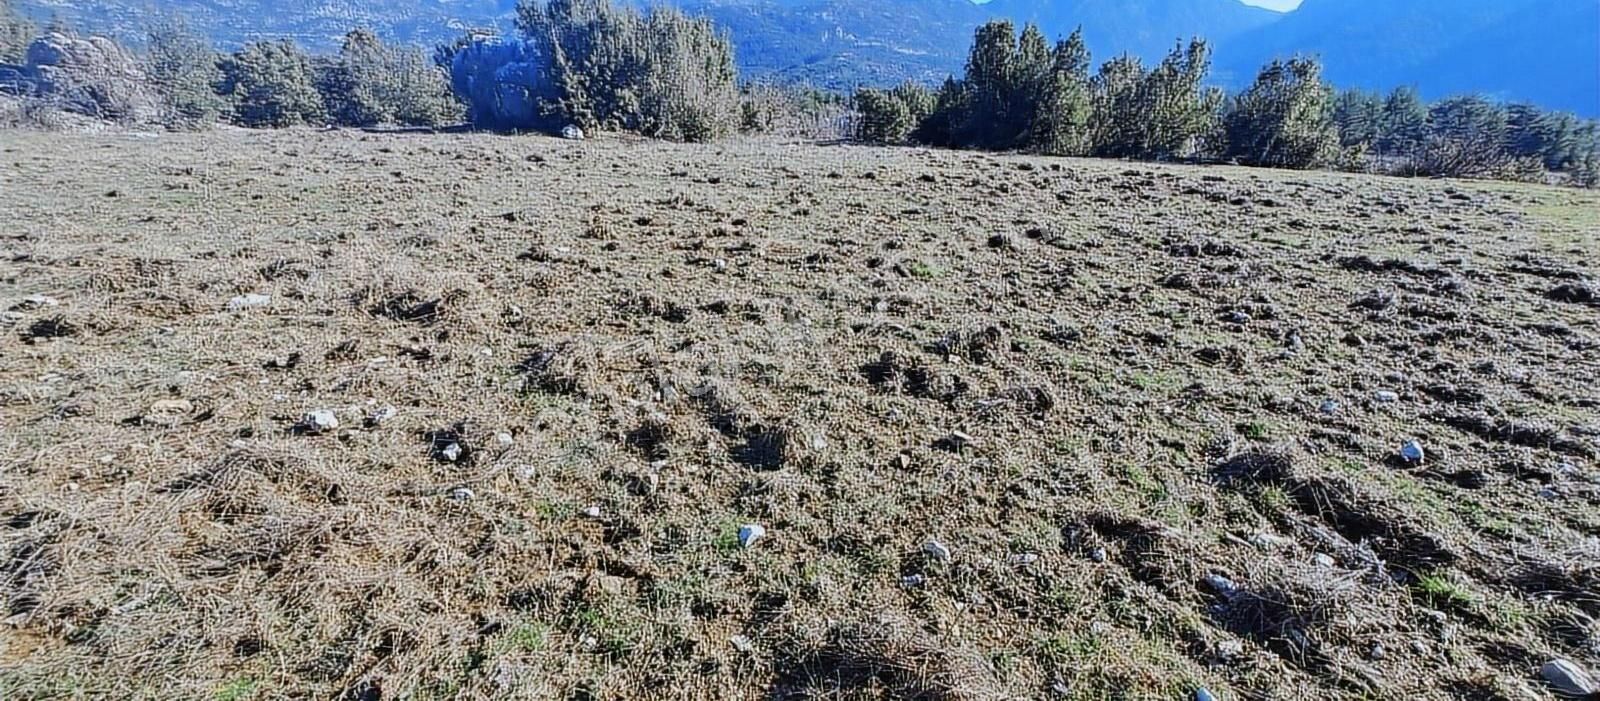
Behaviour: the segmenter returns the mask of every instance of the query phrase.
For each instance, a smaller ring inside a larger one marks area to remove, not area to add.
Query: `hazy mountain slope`
[[[1600,113],[1600,0],[1309,0],[1277,23],[1241,34],[1222,45],[1217,61],[1218,76],[1232,84],[1243,84],[1266,60],[1298,53],[1321,56],[1328,79],[1337,85],[1382,89],[1404,84],[1416,85],[1430,98],[1461,92],[1483,92],[1502,99],[1523,99],[1592,116]]]
[[[1600,115],[1600,3],[1593,0],[1540,0],[1458,42],[1419,66],[1411,80],[1424,84],[1431,93],[1480,91],[1506,100],[1526,100],[1554,109],[1570,110],[1589,116]]]

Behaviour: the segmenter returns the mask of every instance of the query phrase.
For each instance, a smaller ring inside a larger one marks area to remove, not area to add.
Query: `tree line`
[[[1553,171],[1583,185],[1600,185],[1600,131],[1594,122],[1524,104],[1502,104],[1473,95],[1427,103],[1410,87],[1383,94],[1328,86],[1316,59],[1278,60],[1264,67],[1250,86],[1232,95],[1208,84],[1211,46],[1201,38],[1179,44],[1156,65],[1124,53],[1095,67],[1080,30],[1052,45],[1036,26],[994,21],[977,28],[964,73],[934,88],[910,82],[890,89],[863,89],[848,97],[803,89],[740,85],[730,38],[710,22],[665,6],[643,11],[604,0],[519,0],[514,35],[468,34],[431,52],[384,42],[369,30],[352,30],[332,55],[312,55],[288,40],[256,42],[224,54],[176,19],[150,27],[138,69],[161,105],[162,122],[183,128],[223,121],[247,127],[282,127],[300,124],[438,126],[465,123],[480,129],[558,131],[571,124],[587,130],[618,130],[673,140],[708,141],[737,132],[772,132],[823,138],[843,130],[860,141],[1129,159],[1228,162],[1279,168],[1345,168],[1392,173],[1533,179]],[[5,90],[4,64],[26,63],[39,31],[0,0],[0,90]],[[79,92],[98,100],[129,93],[93,85]],[[131,110],[113,104],[93,111],[97,116],[129,114]],[[87,78],[127,71],[88,71]]]
[[[1461,96],[1426,104],[1413,88],[1401,87],[1385,95],[1358,90],[1338,91],[1324,81],[1320,64],[1311,57],[1274,61],[1263,68],[1249,87],[1232,96],[1204,84],[1210,67],[1208,43],[1199,39],[1175,47],[1159,64],[1148,68],[1136,57],[1121,55],[1091,71],[1091,58],[1080,31],[1050,46],[1036,25],[1028,24],[1018,33],[1009,21],[993,21],[977,29],[963,76],[950,78],[936,90],[910,82],[892,89],[861,89],[853,96],[858,113],[855,135],[865,142],[1037,152],[1042,154],[1156,160],[1198,160],[1283,168],[1350,168],[1401,174],[1533,179],[1550,172],[1566,173],[1572,182],[1592,187],[1600,183],[1600,130],[1595,122],[1525,104],[1503,105],[1478,96]]]

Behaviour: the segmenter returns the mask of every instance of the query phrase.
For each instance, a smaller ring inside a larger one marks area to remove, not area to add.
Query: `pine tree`
[[[1146,72],[1138,57],[1125,54],[1103,64],[1091,83],[1091,95],[1090,150],[1093,155],[1112,158],[1125,158],[1142,156],[1145,138],[1142,122],[1148,113],[1142,102],[1141,87],[1146,81]]]
[[[1414,88],[1400,87],[1391,92],[1385,100],[1378,135],[1375,143],[1378,153],[1389,156],[1409,157],[1420,147],[1426,135],[1427,125],[1427,109]]]
[[[1013,96],[1017,62],[1016,33],[1010,21],[996,20],[977,28],[966,67],[966,107],[956,127],[955,140],[959,143],[989,149],[998,149],[1010,147],[1018,133]]]
[[[1429,107],[1427,133],[1413,160],[1413,166],[1420,174],[1456,177],[1491,177],[1507,174],[1516,167],[1515,159],[1506,148],[1507,116],[1505,109],[1479,96],[1469,95],[1442,100]]]
[[[1246,164],[1272,167],[1307,168],[1323,164],[1332,158],[1338,147],[1338,135],[1334,125],[1330,108],[1330,90],[1322,83],[1320,63],[1312,59],[1296,58],[1286,62],[1274,61],[1262,70],[1250,88],[1235,98],[1223,120],[1228,146],[1226,155]]]
[[[156,23],[147,30],[148,53],[145,68],[146,74],[161,96],[167,115],[165,120],[170,126],[199,127],[215,121],[228,110],[228,102],[215,91],[224,78],[219,63],[222,57],[204,38],[191,30],[182,19],[172,18]]]
[[[1092,113],[1089,70],[1090,56],[1079,27],[1066,39],[1057,43],[1051,53],[1052,69],[1043,104],[1035,119],[1033,133],[1029,140],[1034,147],[1044,153],[1059,155],[1085,155],[1089,150],[1089,123]]]
[[[251,43],[220,63],[223,77],[218,86],[219,93],[232,99],[234,104],[234,119],[241,125],[251,127],[284,127],[305,123],[320,124],[325,118],[324,104],[316,88],[312,60],[290,40]]]
[[[1201,86],[1210,68],[1210,47],[1204,40],[1195,37],[1186,47],[1178,46],[1153,70],[1145,77],[1138,100],[1141,110],[1136,116],[1144,130],[1137,155],[1144,158],[1165,159],[1185,156],[1192,152],[1195,140],[1210,129],[1215,119],[1215,105],[1209,105]]]
[[[1012,117],[1000,136],[1005,148],[1040,149],[1041,131],[1048,128],[1052,88],[1054,81],[1054,62],[1049,45],[1037,25],[1030,23],[1025,25],[1017,43],[1011,82],[1011,92],[1007,113]]]
[[[1356,89],[1352,89],[1339,92],[1333,103],[1333,118],[1338,131],[1340,146],[1362,152],[1372,147],[1377,140],[1382,126],[1383,114],[1383,100],[1378,94]]]
[[[963,145],[958,139],[970,113],[971,107],[970,97],[966,84],[952,76],[947,78],[936,93],[930,114],[917,125],[910,137],[917,142],[944,147],[957,147]]]
[[[460,109],[451,93],[443,72],[416,50],[386,44],[370,30],[358,29],[347,34],[338,56],[317,63],[317,87],[327,108],[329,119],[336,124],[351,126],[372,126],[382,124],[395,124],[411,126],[436,126],[454,121],[460,116]]]
[[[0,0],[0,63],[22,63],[28,46],[36,33],[36,28],[14,8],[12,0]]]

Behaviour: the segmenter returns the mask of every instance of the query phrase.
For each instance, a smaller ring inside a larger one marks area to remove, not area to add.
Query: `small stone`
[[[901,582],[903,587],[910,588],[920,588],[926,584],[926,577],[920,574],[913,574],[902,577]]]
[[[11,307],[10,311],[25,311],[58,306],[59,302],[54,298],[44,295],[32,295],[27,297],[21,302]]]
[[[398,414],[398,410],[394,406],[390,405],[376,410],[367,417],[365,421],[366,428],[375,428],[379,426],[393,418]]]
[[[561,134],[562,138],[569,140],[574,140],[579,141],[584,140],[585,134],[583,130],[576,125],[568,125],[562,129]]]
[[[228,310],[235,312],[258,308],[265,307],[271,304],[272,298],[268,295],[251,293],[234,297],[229,300],[227,304]]]
[[[450,443],[438,451],[439,457],[449,462],[456,462],[463,456],[463,447],[458,443]]]
[[[1319,411],[1325,415],[1334,415],[1338,413],[1341,407],[1340,403],[1333,399],[1329,398],[1323,400],[1319,407]]]
[[[752,640],[746,636],[742,635],[735,635],[730,638],[730,642],[735,649],[742,653],[749,654],[755,652],[756,648]]]
[[[1286,546],[1292,542],[1290,539],[1270,533],[1264,532],[1260,532],[1253,535],[1249,538],[1249,542],[1256,547],[1265,550],[1275,549]]]
[[[1221,660],[1226,661],[1233,660],[1242,657],[1245,651],[1245,647],[1243,641],[1235,639],[1229,639],[1219,642],[1216,646],[1216,657]]]
[[[1039,559],[1039,555],[1035,553],[1021,553],[1010,556],[1010,562],[1015,565],[1024,566],[1030,565],[1036,563]]]
[[[923,552],[935,560],[942,562],[948,562],[952,557],[952,553],[949,548],[937,540],[929,540],[922,547]]]
[[[1384,403],[1391,403],[1398,402],[1400,398],[1399,394],[1393,391],[1381,390],[1374,393],[1374,398],[1377,402]]]
[[[590,506],[583,509],[582,514],[586,517],[592,519],[597,519],[601,517],[601,510],[599,506]]]
[[[1369,656],[1372,660],[1379,661],[1385,660],[1387,656],[1387,652],[1384,646],[1380,643],[1374,643],[1369,653]]]
[[[334,411],[324,409],[310,412],[305,414],[295,428],[303,433],[315,435],[335,430],[339,427],[340,423]]]
[[[716,270],[720,271],[725,270],[728,266],[728,262],[726,259],[718,258],[713,260],[713,266]]]
[[[171,427],[180,424],[193,413],[194,409],[193,405],[190,401],[182,399],[167,399],[153,402],[143,418],[144,422],[152,424]]]
[[[459,487],[451,491],[450,496],[452,500],[463,502],[471,500],[475,497],[475,493],[470,488],[464,487]]]
[[[1107,561],[1108,557],[1106,549],[1102,547],[1096,547],[1090,551],[1089,556],[1092,561],[1098,563],[1103,563]]]
[[[1401,458],[1407,463],[1416,464],[1420,464],[1424,461],[1426,456],[1425,451],[1421,443],[1415,440],[1410,440],[1403,443],[1400,453]]]
[[[1326,568],[1333,568],[1337,566],[1337,561],[1331,556],[1325,553],[1318,553],[1313,556],[1314,562],[1319,566]]]
[[[1217,593],[1225,598],[1231,599],[1238,594],[1238,586],[1231,580],[1221,575],[1215,574],[1208,574],[1205,578],[1206,583]]]
[[[526,480],[532,480],[537,474],[537,470],[535,466],[531,465],[522,465],[516,469],[516,473],[519,479]]]
[[[1549,501],[1556,501],[1562,498],[1560,492],[1553,488],[1547,486],[1542,488],[1537,492],[1537,496],[1542,499]]]
[[[1419,656],[1426,656],[1431,652],[1426,642],[1419,640],[1411,640],[1410,646],[1413,653]]]
[[[747,524],[740,527],[738,533],[738,539],[741,547],[748,549],[752,547],[766,535],[766,530],[762,525],[756,524]]]
[[[495,434],[496,442],[503,447],[509,447],[513,445],[514,441],[514,436],[508,432],[499,432]]]
[[[1248,324],[1253,320],[1250,314],[1237,310],[1233,310],[1223,315],[1223,320],[1229,323],[1240,325],[1244,325]]]
[[[1588,699],[1600,694],[1600,683],[1596,682],[1595,678],[1572,662],[1564,659],[1555,659],[1541,666],[1540,675],[1546,683],[1560,695],[1571,698]]]

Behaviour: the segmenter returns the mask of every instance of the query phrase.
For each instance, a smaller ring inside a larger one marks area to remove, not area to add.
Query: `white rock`
[[[601,517],[601,510],[599,506],[588,506],[581,512],[586,518],[597,519]]]
[[[1379,390],[1374,395],[1374,399],[1381,403],[1391,403],[1398,402],[1400,398],[1399,394],[1395,392],[1386,390]]]
[[[1108,558],[1108,554],[1105,548],[1101,547],[1096,547],[1088,554],[1091,560],[1097,563],[1102,563],[1106,562]]]
[[[1586,699],[1600,693],[1600,683],[1597,683],[1594,677],[1572,662],[1564,659],[1557,659],[1546,663],[1540,670],[1540,676],[1560,695],[1571,698]]]
[[[949,548],[937,540],[929,540],[922,547],[923,552],[938,561],[944,562],[949,561],[952,557],[952,553]]]
[[[439,451],[441,457],[450,462],[455,462],[459,460],[463,453],[463,449],[461,445],[457,443],[451,443]]]
[[[756,649],[752,640],[746,636],[742,635],[735,635],[730,638],[730,642],[734,648],[740,652],[748,654],[753,653]]]
[[[1340,406],[1339,402],[1330,398],[1322,401],[1318,409],[1325,415],[1334,415],[1340,410]]]
[[[584,131],[576,125],[568,125],[562,129],[561,134],[563,138],[570,140],[582,140],[586,137]]]
[[[271,304],[272,300],[271,296],[267,295],[251,293],[234,297],[228,301],[227,306],[228,310],[234,312],[257,308],[265,307]]]
[[[1313,556],[1314,562],[1318,565],[1325,568],[1332,568],[1337,566],[1337,561],[1331,556],[1325,553],[1318,553]]]
[[[398,414],[398,410],[394,406],[390,405],[378,409],[368,416],[367,422],[369,426],[375,427],[379,426],[393,418]]]
[[[920,574],[913,574],[902,577],[901,582],[904,587],[909,588],[920,588],[926,584],[926,577]]]
[[[460,501],[469,501],[475,497],[475,493],[470,488],[464,487],[460,487],[453,490],[450,495],[453,500]]]
[[[1224,661],[1236,659],[1243,656],[1245,649],[1243,641],[1235,639],[1228,639],[1218,643],[1216,647],[1216,656]]]
[[[1426,454],[1424,449],[1420,442],[1414,440],[1410,440],[1403,443],[1400,453],[1401,457],[1408,463],[1419,464],[1425,460]]]
[[[335,430],[341,425],[336,414],[333,410],[322,409],[313,411],[305,414],[300,421],[299,427],[303,432],[316,434]]]
[[[747,524],[740,527],[738,533],[738,538],[740,545],[744,548],[751,548],[766,535],[766,530],[761,524]]]
[[[495,437],[498,444],[503,447],[510,447],[514,442],[514,438],[512,434],[508,432],[497,432]]]
[[[1019,553],[1011,556],[1010,561],[1012,564],[1024,566],[1033,564],[1039,560],[1039,555],[1035,553]]]

